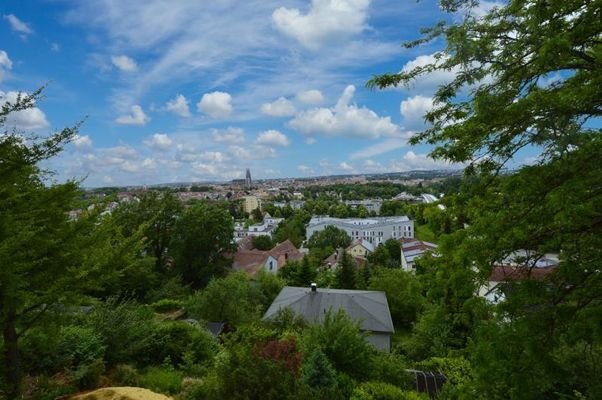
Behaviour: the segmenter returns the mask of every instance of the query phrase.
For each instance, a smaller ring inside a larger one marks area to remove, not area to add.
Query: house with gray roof
[[[360,329],[368,334],[367,339],[375,348],[389,353],[391,346],[391,339],[394,329],[385,292],[375,291],[329,289],[317,288],[313,283],[311,287],[284,287],[264,315],[264,321],[273,317],[281,310],[287,308],[291,309],[294,313],[303,317],[310,323],[321,323],[324,319],[325,314],[330,310],[337,312],[342,309],[355,321],[360,321]]]

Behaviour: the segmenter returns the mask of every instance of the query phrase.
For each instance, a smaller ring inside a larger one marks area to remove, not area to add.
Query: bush
[[[152,289],[148,292],[146,296],[146,300],[151,303],[159,301],[163,299],[178,299],[182,300],[189,296],[191,292],[189,286],[184,286],[181,282],[181,278],[177,277],[169,279],[162,283],[160,287]]]
[[[428,396],[411,391],[404,391],[393,385],[381,382],[365,382],[356,387],[353,391],[350,400],[418,400],[429,399]]]
[[[386,353],[379,352],[373,357],[372,366],[369,373],[369,380],[386,383],[405,389],[414,389],[414,376],[406,371],[410,363],[402,355]]]
[[[74,326],[66,326],[61,331],[61,339],[58,345],[58,352],[61,365],[67,367],[78,366],[82,364],[88,364],[95,360],[102,360],[105,353],[106,347],[103,343],[101,336],[92,329],[88,327]]]
[[[149,356],[152,363],[160,364],[168,357],[171,361],[173,366],[178,366],[184,362],[184,355],[188,354],[188,362],[200,363],[212,359],[217,352],[218,348],[217,340],[205,329],[201,327],[190,325],[185,322],[177,321],[175,322],[165,322],[156,326],[149,348]]]
[[[155,312],[161,313],[166,312],[177,310],[183,308],[184,304],[181,300],[167,299],[162,299],[151,304],[151,306]]]
[[[156,392],[168,395],[179,393],[181,391],[183,375],[182,373],[170,367],[150,367],[140,376],[140,386]]]
[[[149,307],[139,305],[131,301],[121,301],[116,298],[110,298],[105,302],[95,307],[93,311],[88,317],[88,325],[96,332],[101,335],[103,342],[106,347],[105,359],[109,365],[132,362],[143,364],[148,363],[149,355],[149,350],[155,323],[154,314]]]
[[[110,372],[109,376],[112,386],[139,386],[140,382],[140,377],[137,370],[133,366],[125,364],[119,364],[114,367]]]
[[[73,372],[73,378],[78,388],[82,390],[87,389],[91,389],[95,388],[99,386],[101,377],[105,371],[105,367],[104,363],[101,359],[97,359],[88,362],[84,364],[80,364]]]
[[[30,400],[53,400],[77,392],[77,388],[75,387],[69,374],[62,372],[51,377],[44,375],[32,377],[33,376],[26,376],[23,381],[23,393],[22,398]],[[5,399],[2,396],[2,392],[0,390],[0,399]]]
[[[360,379],[365,377],[365,371],[371,369],[371,358],[374,351],[371,345],[367,341],[364,333],[360,332],[359,327],[359,322],[355,322],[342,310],[336,313],[329,311],[326,313],[322,324],[311,326],[306,332],[303,338],[305,355],[319,348],[328,358],[337,371],[346,373],[355,378]]]

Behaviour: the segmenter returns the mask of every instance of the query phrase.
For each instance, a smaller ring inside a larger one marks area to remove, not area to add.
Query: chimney
[[[317,290],[317,284],[315,283],[311,283],[310,288],[311,286],[311,291],[314,292],[318,291]]]

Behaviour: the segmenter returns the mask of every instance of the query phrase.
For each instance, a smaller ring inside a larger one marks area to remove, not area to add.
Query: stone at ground
[[[146,389],[135,387],[107,387],[109,388],[104,388],[71,397],[70,400],[172,400],[172,398],[164,395],[158,394]]]

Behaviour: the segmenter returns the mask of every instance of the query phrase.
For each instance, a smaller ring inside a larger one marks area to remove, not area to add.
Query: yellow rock
[[[167,396],[155,393],[147,389],[135,387],[107,387],[83,394],[81,394],[71,397],[70,400],[172,400],[172,398]]]

